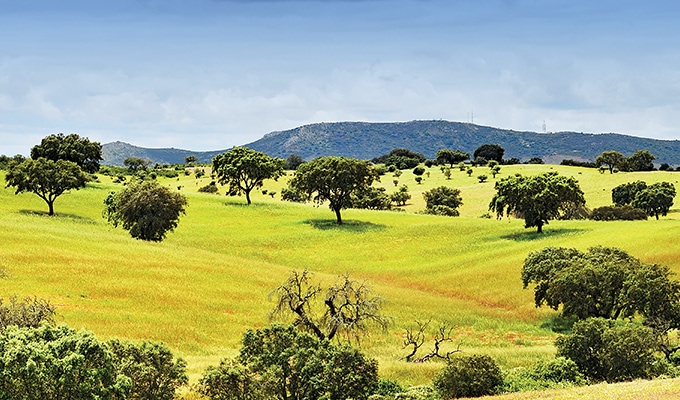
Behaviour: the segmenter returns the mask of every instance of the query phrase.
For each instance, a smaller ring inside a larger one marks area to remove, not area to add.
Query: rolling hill
[[[406,148],[422,153],[432,159],[440,148],[457,149],[472,153],[480,144],[495,143],[505,148],[505,158],[515,157],[525,161],[533,157],[539,157],[550,163],[558,163],[565,158],[591,162],[604,150],[617,150],[627,156],[640,149],[648,150],[657,157],[656,163],[667,163],[675,166],[680,165],[680,140],[658,140],[611,133],[600,134],[569,132],[541,133],[509,130],[458,122],[432,120],[390,123],[344,122],[311,124],[289,130],[272,132],[260,139],[244,146],[276,156],[285,158],[291,154],[297,154],[308,160],[319,156],[334,155],[348,156],[363,159],[371,159],[386,153],[395,148]],[[141,157],[159,163],[182,163],[187,155],[194,155],[205,164],[222,151],[198,152],[175,149],[147,149],[120,142],[103,144],[104,164],[121,165],[126,157]]]

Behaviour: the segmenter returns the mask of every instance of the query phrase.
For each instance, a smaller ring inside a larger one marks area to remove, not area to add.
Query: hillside
[[[656,164],[668,163],[674,166],[680,165],[680,141],[658,140],[611,133],[603,134],[564,132],[542,134],[534,132],[523,132],[489,127],[465,123],[438,120],[434,121],[415,121],[399,123],[377,123],[355,122],[320,123],[302,126],[294,129],[269,133],[259,140],[243,145],[272,155],[285,158],[291,154],[299,154],[306,160],[325,155],[339,155],[365,159],[371,159],[386,153],[395,148],[408,148],[422,153],[431,158],[442,148],[458,149],[471,153],[480,145],[486,143],[498,143],[504,148],[506,158],[515,157],[525,161],[533,157],[540,157],[549,163],[559,163],[562,159],[593,160],[603,151],[616,150],[628,156],[637,150],[645,148],[657,156]],[[210,163],[213,156],[223,151],[196,152],[171,148],[157,149],[143,148],[120,142],[103,144],[104,165],[121,165],[126,157],[137,157],[150,160],[154,163],[183,163],[186,156],[195,155],[201,163]]]
[[[524,161],[534,157],[540,157],[551,163],[559,163],[562,159],[593,160],[603,151],[616,150],[628,156],[637,150],[645,148],[657,156],[657,163],[680,164],[680,141],[666,141],[615,134],[592,134],[572,132],[563,132],[542,134],[494,128],[466,123],[433,120],[398,123],[376,123],[354,122],[322,123],[308,125],[285,131],[273,132],[246,146],[276,156],[285,157],[293,153],[301,155],[306,160],[325,155],[342,155],[365,159],[370,159],[386,153],[395,148],[402,147],[423,153],[432,159],[440,148],[458,149],[471,153],[483,143],[496,143],[505,148],[505,158],[516,157]]]
[[[185,157],[192,155],[197,157],[199,163],[211,163],[214,156],[226,150],[203,152],[198,152],[187,150],[171,148],[145,148],[132,145],[124,142],[117,141],[102,145],[103,164],[108,165],[123,165],[123,161],[127,158],[132,157],[150,160],[154,163],[163,164],[181,164],[185,162]]]

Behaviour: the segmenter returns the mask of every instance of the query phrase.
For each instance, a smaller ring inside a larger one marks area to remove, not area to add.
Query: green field
[[[210,178],[196,179],[192,176],[159,181],[187,195],[189,206],[176,231],[160,244],[133,240],[125,231],[107,225],[101,215],[106,194],[123,187],[104,177],[86,188],[63,195],[55,202],[56,217],[45,217],[46,205],[34,194],[14,195],[13,189],[0,189],[0,266],[8,276],[0,281],[0,296],[33,295],[50,299],[57,307],[59,322],[94,331],[102,339],[113,337],[163,340],[188,361],[193,380],[209,365],[217,363],[220,358],[234,355],[243,331],[269,324],[269,312],[274,304],[267,294],[286,279],[291,270],[311,269],[319,280],[329,284],[340,274],[349,273],[354,279],[364,279],[385,299],[384,312],[394,320],[387,332],[376,331],[362,341],[362,349],[379,360],[381,375],[408,384],[428,383],[441,364],[408,364],[403,361],[402,336],[406,328],[415,326],[415,320],[432,319],[432,333],[439,323],[453,324],[455,341],[464,351],[490,354],[505,368],[528,365],[553,356],[555,335],[542,325],[557,313],[533,307],[533,291],[522,289],[519,273],[527,253],[548,246],[572,246],[583,250],[594,245],[617,246],[646,262],[662,263],[680,274],[680,208],[676,204],[667,217],[631,222],[551,221],[541,236],[523,227],[523,220],[480,218],[486,212],[495,186],[488,169],[479,167],[471,177],[455,169],[449,181],[434,167],[419,186],[407,170],[398,181],[408,185],[413,197],[403,212],[344,210],[345,226],[335,226],[333,213],[326,207],[282,202],[279,196],[286,179],[265,183],[265,189],[278,192],[274,199],[259,192],[253,196],[254,205],[246,206],[244,198],[197,193],[197,188],[208,183]],[[679,172],[660,172],[601,174],[594,169],[541,165],[504,166],[498,179],[513,173],[534,174],[552,170],[578,178],[590,208],[610,204],[611,187],[638,179],[649,182],[668,181],[678,185]],[[461,189],[464,204],[458,218],[416,214],[425,207],[421,193],[442,184]],[[392,174],[386,174],[379,183],[390,193],[395,190]],[[486,173],[490,181],[480,184],[475,176]]]

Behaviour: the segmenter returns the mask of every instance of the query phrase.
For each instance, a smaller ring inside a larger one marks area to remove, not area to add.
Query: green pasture
[[[471,177],[455,168],[447,181],[436,166],[419,186],[409,170],[400,177],[398,185],[407,184],[413,197],[403,212],[354,210],[343,210],[344,226],[334,225],[334,214],[325,206],[281,202],[279,196],[287,178],[265,183],[265,190],[278,192],[273,198],[260,192],[252,196],[254,204],[246,207],[244,198],[224,196],[223,187],[219,195],[198,193],[196,189],[210,182],[210,178],[195,179],[193,175],[159,181],[187,195],[189,206],[176,231],[161,243],[147,243],[130,238],[127,232],[107,225],[101,215],[107,192],[123,188],[106,177],[86,188],[63,195],[55,202],[56,217],[45,217],[46,205],[34,194],[14,195],[12,188],[0,188],[0,266],[8,276],[0,280],[0,297],[34,295],[50,299],[57,307],[59,322],[94,331],[101,339],[113,337],[162,340],[187,359],[193,378],[224,356],[234,356],[243,331],[268,324],[272,303],[267,294],[286,279],[291,270],[311,269],[318,280],[329,285],[340,274],[348,273],[355,279],[367,280],[372,288],[385,299],[384,312],[394,320],[387,332],[374,331],[360,342],[363,350],[379,360],[382,375],[409,384],[428,383],[442,364],[408,364],[399,359],[408,353],[402,349],[403,332],[417,321],[431,320],[431,335],[442,322],[454,326],[452,347],[461,344],[462,351],[488,353],[506,368],[529,365],[554,354],[552,341],[556,336],[544,324],[557,314],[551,310],[534,308],[532,290],[523,290],[519,276],[522,262],[529,252],[548,246],[572,246],[583,250],[594,245],[616,246],[647,262],[663,263],[680,273],[680,208],[676,205],[667,218],[630,222],[551,221],[542,236],[523,228],[523,220],[480,218],[487,210],[495,181],[486,167],[477,167]],[[595,169],[542,165],[503,166],[498,179],[513,173],[534,174],[552,170],[578,178],[590,208],[610,204],[611,187],[638,179],[650,182],[669,181],[677,184],[680,172],[661,172],[601,174]],[[460,188],[464,204],[458,218],[416,214],[425,207],[421,192],[442,185]],[[391,172],[379,182],[390,194],[395,189]],[[490,181],[479,184],[476,175],[487,174]]]

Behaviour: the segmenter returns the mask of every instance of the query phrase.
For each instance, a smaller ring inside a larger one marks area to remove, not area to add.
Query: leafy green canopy
[[[631,204],[634,207],[645,211],[648,216],[654,216],[658,220],[660,215],[665,217],[673,204],[673,200],[676,195],[675,187],[672,183],[666,182],[660,182],[651,185],[637,192]]]
[[[649,378],[655,375],[654,365],[657,360],[654,355],[657,345],[654,335],[650,329],[633,323],[617,324],[613,321],[600,318],[591,318],[575,323],[571,335],[559,337],[556,342],[557,355],[573,360],[587,377],[596,381],[618,382],[642,378]]]
[[[27,192],[31,192],[37,195],[46,202],[49,208],[49,216],[54,215],[54,203],[57,198],[69,190],[84,187],[87,181],[87,177],[76,163],[64,160],[50,160],[42,157],[37,159],[28,159],[18,164],[14,162],[10,163],[9,169],[6,175],[7,188],[11,186],[16,187],[16,193]]]
[[[132,184],[117,194],[112,191],[104,201],[105,207],[103,214],[106,219],[116,227],[120,224],[135,238],[150,241],[162,241],[168,232],[177,227],[180,215],[185,213],[187,202],[186,197],[179,193],[173,192],[154,181],[145,181],[140,183]]]
[[[430,214],[450,216],[458,216],[459,214],[457,208],[463,204],[459,189],[452,188],[444,186],[440,186],[429,191],[423,193],[423,196],[426,202],[426,213]]]
[[[366,358],[362,353],[348,346],[337,346],[327,341],[321,341],[308,334],[297,331],[293,326],[274,325],[254,331],[250,330],[244,334],[238,361],[260,377],[259,383],[264,396],[259,398],[287,400],[300,399],[317,399],[342,400],[350,398],[360,400],[366,400],[378,385],[378,365],[375,360]]]
[[[605,247],[592,247],[585,253],[573,248],[548,247],[528,255],[523,266],[521,276],[525,289],[531,284],[535,284],[534,297],[536,308],[545,304],[556,310],[562,305],[562,315],[585,319],[591,317],[601,317],[611,319],[641,315],[645,324],[660,332],[664,332],[673,327],[680,327],[680,282],[671,279],[672,274],[667,267],[655,264],[644,264],[620,249]]]
[[[97,340],[91,332],[77,331],[66,326],[54,327],[45,325],[36,329],[11,327],[0,332],[0,399],[94,399],[123,399],[130,387],[130,378],[116,374],[113,357],[105,345]]]
[[[319,204],[328,201],[331,209],[336,213],[337,223],[342,225],[341,209],[349,207],[351,203],[351,193],[360,190],[366,190],[379,177],[370,162],[351,158],[332,156],[320,157],[299,166],[294,178],[288,183],[291,191],[303,193],[308,198]]]
[[[500,145],[496,144],[483,144],[476,149],[473,154],[473,159],[482,158],[486,160],[495,160],[501,162],[505,151]]]
[[[497,192],[492,199],[488,209],[496,212],[498,217],[514,214],[524,218],[526,228],[537,227],[537,232],[542,234],[542,226],[552,219],[558,218],[577,208],[585,205],[584,195],[577,182],[574,178],[561,176],[555,172],[548,172],[540,175],[526,177],[518,174],[514,176],[504,178],[496,182],[495,188]]]
[[[100,143],[96,142],[92,142],[87,138],[82,138],[76,134],[70,134],[66,136],[62,133],[48,136],[42,139],[41,144],[34,146],[31,150],[31,158],[35,160],[42,157],[52,161],[63,160],[74,162],[82,168],[85,172],[94,173],[99,170],[99,163],[102,159],[102,148]]]
[[[436,162],[441,165],[448,164],[451,169],[454,165],[469,159],[470,157],[469,153],[465,153],[459,150],[441,149],[436,153]]]
[[[262,152],[243,147],[235,147],[224,153],[218,155],[213,158],[213,172],[217,177],[220,184],[229,184],[228,194],[233,195],[245,194],[247,203],[251,205],[250,192],[254,189],[262,188],[264,180],[269,179],[277,180],[284,172],[284,160],[277,158],[273,158]]]
[[[609,169],[610,173],[613,173],[614,168],[620,169],[626,158],[620,152],[611,150],[613,151],[605,151],[596,158],[595,163],[598,166],[605,166]]]

